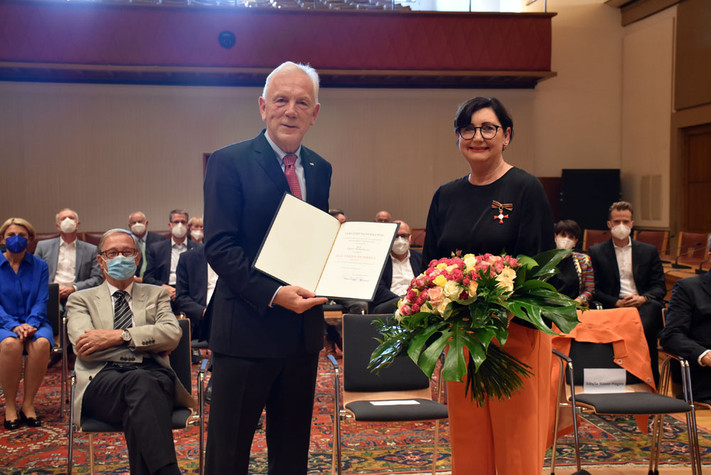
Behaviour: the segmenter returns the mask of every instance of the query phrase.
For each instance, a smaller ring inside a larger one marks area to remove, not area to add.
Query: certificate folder
[[[254,262],[255,268],[289,285],[299,285],[323,297],[372,300],[399,225],[395,223],[355,222],[341,223],[331,215],[289,194],[285,194]]]

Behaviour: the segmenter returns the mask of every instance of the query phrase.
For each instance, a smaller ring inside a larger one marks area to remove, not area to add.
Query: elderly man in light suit
[[[105,233],[99,244],[100,253],[97,259],[106,279],[103,285],[71,294],[67,306],[69,338],[74,347],[77,358],[76,366],[77,386],[74,410],[79,418],[91,417],[110,423],[123,423],[132,474],[179,474],[172,434],[171,416],[174,405],[189,407],[195,403],[171,368],[167,356],[179,343],[181,332],[177,319],[171,311],[168,292],[159,287],[134,282],[133,277],[141,257],[140,247],[135,237],[128,230],[114,229]]]

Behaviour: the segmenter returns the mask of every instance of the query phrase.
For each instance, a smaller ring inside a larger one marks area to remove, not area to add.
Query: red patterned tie
[[[301,189],[299,183],[298,177],[297,177],[295,169],[294,164],[298,157],[294,154],[288,154],[283,157],[283,162],[285,166],[285,175],[290,188],[292,194],[297,198],[302,199]]]

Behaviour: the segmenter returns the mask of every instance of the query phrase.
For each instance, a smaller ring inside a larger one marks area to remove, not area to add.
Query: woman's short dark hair
[[[559,220],[555,225],[554,230],[554,234],[562,234],[564,233],[575,238],[579,241],[582,239],[582,232],[580,227],[576,221],[572,220]]]
[[[502,103],[497,98],[489,97],[476,97],[459,105],[458,109],[455,116],[454,125],[455,132],[471,124],[471,118],[473,114],[479,110],[487,108],[491,108],[494,112],[501,123],[504,132],[510,127],[510,141],[513,137],[514,127],[512,118]]]

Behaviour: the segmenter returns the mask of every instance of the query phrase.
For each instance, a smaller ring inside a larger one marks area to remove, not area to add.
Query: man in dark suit
[[[411,239],[411,230],[408,224],[400,220],[394,220],[400,224],[390,254],[390,259],[386,263],[373,300],[371,313],[378,314],[390,314],[395,312],[398,300],[404,296],[410,283],[422,270],[422,253],[410,249]]]
[[[185,211],[177,209],[169,212],[169,226],[171,233],[171,238],[154,243],[147,248],[147,268],[143,278],[144,283],[163,286],[169,293],[174,311],[178,311],[175,305],[176,292],[175,287],[177,279],[176,274],[179,257],[182,253],[200,245],[187,238],[187,223],[190,215]]]
[[[142,256],[136,272],[137,281],[141,283],[147,267],[147,248],[153,244],[167,239],[161,234],[148,231],[148,221],[146,215],[140,211],[134,211],[129,217],[129,228],[138,239],[139,244],[141,248],[141,252]]]
[[[660,335],[662,347],[688,360],[690,367],[693,395],[695,400],[711,404],[711,271],[704,274],[679,280],[675,283],[667,312],[666,324]]]
[[[332,165],[302,145],[302,139],[318,116],[318,75],[311,67],[288,62],[276,68],[267,78],[258,106],[267,129],[253,139],[228,146],[213,153],[209,159],[204,186],[205,202],[205,251],[208,262],[220,277],[212,300],[212,325],[209,344],[213,352],[213,386],[206,461],[206,474],[247,474],[251,444],[262,410],[266,406],[266,425],[270,475],[298,475],[307,473],[310,431],[319,351],[322,347],[324,322],[322,306],[327,300],[301,287],[282,284],[253,268],[252,264],[284,194],[290,193],[327,212]]]
[[[204,246],[199,246],[181,254],[179,260],[176,275],[176,304],[178,311],[184,313],[191,321],[193,334],[197,336],[198,326],[205,316],[207,307],[218,279],[217,275],[208,264],[204,252]]]
[[[595,297],[605,308],[634,307],[638,309],[649,348],[653,375],[657,383],[659,378],[657,343],[658,334],[662,327],[661,312],[666,291],[664,272],[658,252],[654,246],[630,239],[630,232],[634,225],[632,205],[628,202],[620,201],[611,205],[607,224],[613,237],[609,240],[592,246],[589,251],[595,274]]]
[[[114,229],[105,233],[99,244],[100,253],[97,259],[106,278],[102,285],[72,294],[68,302],[68,335],[77,355],[76,369],[77,385],[74,407],[77,418],[95,418],[111,424],[122,424],[128,449],[131,474],[180,474],[174,449],[171,419],[174,405],[189,407],[194,406],[194,400],[182,385],[170,366],[167,354],[178,346],[181,335],[179,324],[171,310],[167,292],[159,287],[135,283],[133,277],[140,258],[140,249],[136,239],[128,230]]]

